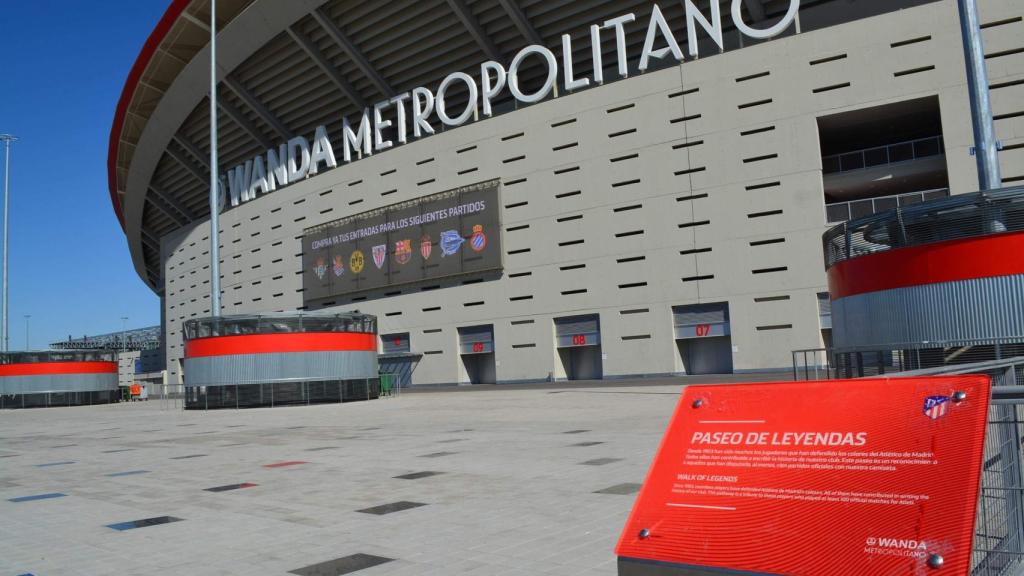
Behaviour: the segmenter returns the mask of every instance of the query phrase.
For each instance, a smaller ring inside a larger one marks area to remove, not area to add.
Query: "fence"
[[[993,387],[984,452],[984,457],[972,558],[971,576],[1024,576],[1024,419],[1024,354],[1006,359],[991,358],[984,361],[964,362],[992,353],[988,350],[976,351],[965,347],[936,356],[932,350],[896,350],[835,353],[824,348],[793,351],[793,379],[850,378],[881,375],[908,376],[968,374],[987,374],[991,376]],[[930,361],[941,364],[928,368],[919,368]]]
[[[822,157],[824,174],[838,173],[915,160],[944,154],[944,138],[940,135],[876,147]]]
[[[950,193],[948,187],[900,194],[859,199],[843,202],[830,203],[826,205],[826,220],[828,224],[835,224],[867,216],[897,208],[948,197]]]

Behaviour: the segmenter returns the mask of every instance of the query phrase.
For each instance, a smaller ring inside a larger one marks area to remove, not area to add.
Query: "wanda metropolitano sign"
[[[559,78],[565,93],[606,82],[602,42],[614,39],[616,71],[620,79],[628,74],[626,26],[638,20],[633,12],[589,26],[592,72],[589,77],[575,77],[572,38],[567,34],[561,35],[561,55],[542,45],[529,45],[520,50],[508,65],[492,60],[481,63],[479,81],[465,72],[453,72],[443,79],[435,90],[419,87],[378,102],[353,119],[343,117],[341,161],[347,163],[395,147],[396,141],[385,137],[385,132],[394,133],[398,145],[434,134],[433,118],[450,127],[457,127],[477,118],[478,109],[485,118],[493,116],[492,102],[506,90],[519,102],[527,104],[539,102],[550,96]],[[220,207],[235,206],[337,166],[339,162],[325,124],[315,129],[311,140],[299,135],[229,170],[220,187]],[[686,55],[658,4],[654,4],[645,28],[645,40],[640,54],[638,68],[641,73],[649,69],[652,61],[670,58],[678,62],[699,57],[698,30],[702,30],[719,49],[724,52],[723,19],[719,2],[713,1],[705,13],[690,0],[682,0],[686,24]],[[731,0],[731,20],[740,33],[753,39],[764,40],[780,35],[794,23],[800,7],[800,0],[790,0],[787,10],[780,20],[766,28],[754,28],[744,21],[741,8],[744,0]],[[532,92],[525,92],[519,82],[519,70],[529,61],[539,61],[548,71],[541,86]],[[469,92],[463,110],[452,110],[448,104],[448,93],[458,87]]]

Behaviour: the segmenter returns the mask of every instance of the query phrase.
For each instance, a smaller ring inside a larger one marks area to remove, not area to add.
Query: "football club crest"
[[[472,227],[472,234],[469,241],[471,249],[477,252],[481,252],[486,247],[487,239],[485,234],[484,234],[482,225],[477,224]]]
[[[372,246],[372,253],[374,262],[377,268],[380,269],[382,268],[385,262],[386,258],[386,250],[387,248],[385,244],[380,245]]]
[[[934,420],[946,415],[950,398],[945,396],[930,396],[925,398],[923,409],[925,415]]]
[[[409,262],[412,256],[411,239],[396,241],[394,255],[395,259],[399,264],[403,265]]]
[[[325,259],[323,257],[319,257],[316,261],[316,265],[314,267],[314,271],[316,275],[320,280],[324,279],[327,273],[327,267]]]
[[[421,238],[420,245],[420,249],[421,255],[424,260],[428,260],[432,252],[432,242],[429,235],[425,235]]]
[[[440,243],[442,257],[455,254],[459,249],[465,240],[458,231],[452,230],[441,232]]]
[[[350,259],[350,268],[354,274],[358,274],[362,272],[365,263],[363,251],[357,249],[351,254]]]
[[[336,255],[333,260],[333,267],[332,267],[335,277],[339,277],[342,276],[345,270],[343,257],[340,255]]]

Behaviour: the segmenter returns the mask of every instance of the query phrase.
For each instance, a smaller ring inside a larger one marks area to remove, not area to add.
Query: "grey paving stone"
[[[633,494],[639,491],[643,484],[633,483],[621,483],[593,492],[595,493],[602,494],[625,495]]]
[[[599,466],[623,460],[620,458],[610,458],[606,457],[604,458],[599,458],[586,461],[579,463],[583,465]]]
[[[428,504],[408,501],[400,501],[362,509],[356,511],[358,512],[376,515],[384,515],[419,507],[425,506]]]
[[[367,554],[358,553],[355,554],[294,570],[289,573],[301,576],[340,576],[387,563],[394,559]]]
[[[407,479],[412,480],[425,478],[437,475],[443,474],[443,472],[427,471],[418,472],[412,473],[396,476],[393,478],[400,479]]]

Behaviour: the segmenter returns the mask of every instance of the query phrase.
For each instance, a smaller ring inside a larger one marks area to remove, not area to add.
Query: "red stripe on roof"
[[[163,41],[173,25],[192,0],[173,0],[144,44],[129,73],[116,108],[110,135],[108,153],[108,184],[112,206],[123,230],[126,231],[124,213],[117,192],[116,167],[119,143],[128,106],[132,99],[141,78],[157,49]]]

